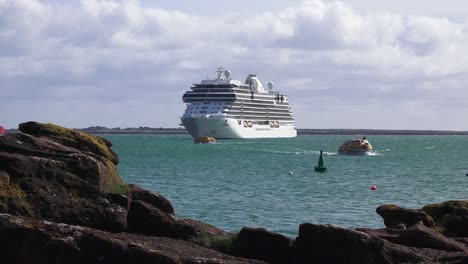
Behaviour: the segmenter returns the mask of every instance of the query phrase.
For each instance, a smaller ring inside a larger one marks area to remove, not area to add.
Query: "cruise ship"
[[[182,98],[187,107],[181,119],[181,123],[193,138],[204,136],[210,136],[217,139],[238,138],[280,138],[295,137],[297,133],[295,126],[294,117],[287,96],[273,90],[273,83],[269,82],[266,90],[255,74],[249,74],[244,83],[231,78],[231,72],[220,67],[217,71],[217,78],[204,80],[197,84],[193,84],[190,91],[185,92]]]

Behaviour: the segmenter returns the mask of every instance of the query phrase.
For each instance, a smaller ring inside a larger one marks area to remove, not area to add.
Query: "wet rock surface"
[[[199,221],[177,217],[171,202],[158,193],[146,190],[132,184],[125,184],[116,169],[119,159],[108,140],[55,125],[29,122],[20,124],[20,133],[13,133],[0,137],[0,243],[2,263],[220,263],[411,263],[432,262],[456,264],[468,263],[468,201],[450,201],[440,204],[432,204],[419,209],[408,209],[393,205],[382,205],[375,210],[382,217],[387,228],[377,229],[358,228],[353,229],[307,223],[300,225],[299,234],[295,240],[262,228],[244,228],[238,233],[233,234]]]

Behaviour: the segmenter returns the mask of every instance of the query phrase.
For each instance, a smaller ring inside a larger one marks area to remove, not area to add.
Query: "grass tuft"
[[[127,195],[129,191],[129,186],[126,184],[115,183],[111,188],[110,192],[120,194]]]
[[[207,236],[199,237],[196,239],[196,243],[200,244],[205,247],[216,250],[222,252],[226,254],[233,255],[237,252],[237,244],[236,246],[237,238],[238,234],[236,232],[235,234],[228,236]]]

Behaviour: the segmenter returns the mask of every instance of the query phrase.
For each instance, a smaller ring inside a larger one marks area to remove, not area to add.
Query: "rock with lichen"
[[[0,212],[26,216],[49,220],[99,228],[104,230],[121,231],[126,229],[126,210],[118,204],[113,204],[104,196],[111,190],[112,186],[123,183],[114,162],[105,155],[101,153],[106,151],[91,151],[94,142],[105,142],[96,137],[54,125],[28,122],[20,125],[20,129],[26,132],[32,131],[40,137],[24,133],[12,133],[0,137]],[[82,143],[75,145],[65,145],[55,140],[63,135],[69,143],[75,140]],[[102,144],[101,149],[107,148],[107,153],[113,153],[110,145]],[[51,127],[55,128],[49,135],[48,132]],[[94,149],[100,149],[97,145]]]
[[[409,227],[416,224],[420,222],[429,227],[433,225],[433,219],[428,215],[421,210],[416,209],[412,209],[402,208],[396,205],[380,205],[376,210],[377,214],[378,214],[384,219],[384,223],[386,227],[393,228],[402,228]]]
[[[44,124],[30,121],[30,122],[21,123],[19,126],[20,131],[38,138],[46,137],[65,146],[67,146],[84,151],[95,153],[96,155],[104,157],[109,160],[115,165],[118,165],[119,161],[119,157],[113,150],[111,141],[104,138],[62,127],[54,124]]]
[[[434,219],[435,226],[438,231],[444,234],[449,236],[468,237],[468,200],[462,200],[458,201],[450,201],[444,202],[440,204],[430,204],[423,207],[421,210]]]

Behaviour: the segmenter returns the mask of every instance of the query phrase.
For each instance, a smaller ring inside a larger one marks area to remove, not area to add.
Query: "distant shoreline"
[[[395,130],[373,129],[297,129],[299,135],[468,135],[468,131],[431,130]],[[186,130],[181,128],[151,128],[147,127],[139,128],[127,128],[123,129],[115,128],[92,127],[90,128],[86,128],[74,129],[76,130],[92,134],[159,134],[163,135],[178,134],[188,134]],[[19,132],[18,130],[10,129],[5,132],[10,133]]]

